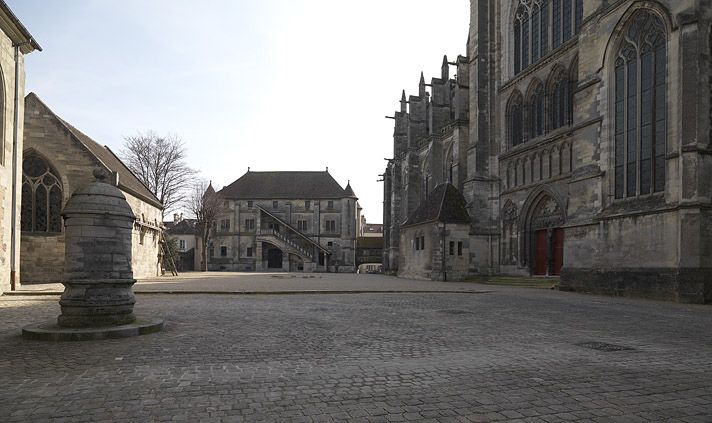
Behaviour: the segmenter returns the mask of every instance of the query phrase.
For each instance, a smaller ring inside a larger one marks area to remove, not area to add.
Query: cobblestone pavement
[[[167,325],[162,333],[120,340],[62,343],[27,341],[18,336],[22,325],[53,318],[58,314],[57,297],[0,297],[0,422],[63,421],[149,422],[154,421],[269,421],[320,422],[343,421],[392,422],[407,421],[440,422],[515,421],[520,422],[590,421],[712,421],[712,307],[601,297],[534,289],[508,289],[482,293],[441,294],[384,293],[343,295],[138,295],[137,313],[164,317]],[[613,351],[610,344],[631,349]]]

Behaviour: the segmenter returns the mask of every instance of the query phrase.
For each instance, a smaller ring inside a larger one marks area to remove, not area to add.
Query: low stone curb
[[[163,319],[151,318],[139,318],[134,322],[126,325],[103,327],[79,328],[71,328],[59,327],[55,321],[48,322],[37,324],[33,324],[23,327],[22,332],[22,337],[29,340],[50,341],[82,341],[111,339],[131,337],[156,333],[162,330],[164,323]]]
[[[343,294],[367,294],[390,293],[423,294],[485,294],[493,291],[452,290],[345,290],[341,291],[337,290],[313,290],[291,291],[206,291],[184,290],[169,290],[167,291],[135,291],[134,293],[138,295],[161,295],[165,294],[174,295],[309,295],[322,294],[326,295]],[[62,295],[61,291],[10,291],[2,294],[4,296],[47,296]]]

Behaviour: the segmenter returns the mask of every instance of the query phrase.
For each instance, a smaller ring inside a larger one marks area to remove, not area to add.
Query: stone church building
[[[102,146],[58,116],[41,101],[37,95],[31,93],[25,98],[24,111],[24,142],[22,162],[21,207],[20,221],[21,227],[21,240],[20,265],[23,284],[59,282],[63,279],[65,254],[64,229],[60,213],[73,192],[94,180],[92,173],[97,166],[107,171],[113,184],[119,188],[125,196],[136,218],[132,239],[132,265],[134,278],[144,278],[158,275],[160,234],[162,229],[162,204],[135,176],[108,147]]]
[[[41,51],[41,47],[13,13],[4,1],[0,0],[0,293],[7,291],[19,285],[20,281],[20,222],[18,218],[20,211],[19,187],[22,183],[21,162],[23,143],[24,88],[25,84],[24,56],[34,51]]]
[[[490,274],[560,276],[562,289],[618,295],[633,295],[698,303],[712,301],[712,162],[711,112],[712,2],[687,0],[471,0],[467,54],[451,62],[444,58],[440,76],[426,84],[422,74],[417,95],[402,96],[399,110],[395,114],[394,155],[385,172],[384,207],[384,263],[387,269],[402,274],[410,262],[419,260],[414,249],[417,237],[404,236],[404,224],[441,184],[451,183],[465,199],[470,231],[464,241],[469,275]],[[453,234],[442,227],[440,251],[443,255]],[[443,279],[425,268],[418,275],[424,278]]]
[[[343,189],[327,171],[322,172],[258,172],[250,171],[218,192],[223,204],[208,251],[208,266],[210,270],[323,272],[356,272],[356,243],[360,219],[358,200],[349,183]]]

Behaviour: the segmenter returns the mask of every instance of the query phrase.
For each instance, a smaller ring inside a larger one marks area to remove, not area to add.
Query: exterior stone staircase
[[[307,261],[313,261],[314,259],[313,254],[302,247],[293,241],[289,239],[283,234],[272,229],[260,229],[257,234],[257,240],[271,243],[283,250],[284,252],[296,254]]]

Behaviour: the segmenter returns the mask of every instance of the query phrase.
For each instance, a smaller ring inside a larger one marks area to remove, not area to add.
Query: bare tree
[[[125,145],[121,152],[122,158],[128,167],[148,188],[163,204],[163,217],[179,207],[184,203],[196,171],[189,167],[186,162],[186,150],[181,139],[175,135],[161,136],[152,131],[148,131],[132,136],[125,137]]]
[[[207,271],[207,259],[208,249],[217,219],[221,209],[221,201],[219,195],[216,193],[211,184],[203,180],[199,180],[194,183],[191,193],[188,199],[188,207],[190,212],[195,216],[196,222],[196,230],[201,248],[201,271]]]

